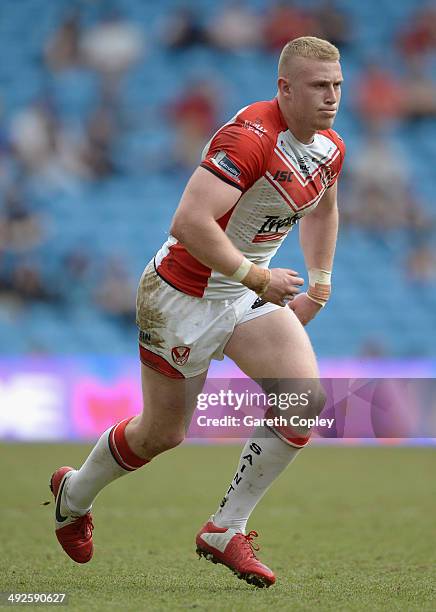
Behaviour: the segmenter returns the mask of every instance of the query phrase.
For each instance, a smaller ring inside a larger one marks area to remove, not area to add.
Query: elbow
[[[180,216],[176,214],[173,219],[169,230],[171,235],[179,241],[183,243],[183,239],[186,234],[186,222]]]
[[[215,220],[211,216],[210,218],[198,212],[193,214],[184,212],[176,212],[173,218],[170,228],[170,234],[180,242],[186,246],[189,246],[189,241],[193,238],[191,237],[202,235],[208,228],[211,222],[215,224]]]
[[[186,246],[190,236],[192,236],[195,231],[194,221],[184,214],[178,214],[176,213],[172,221],[170,229],[170,234],[179,242]]]

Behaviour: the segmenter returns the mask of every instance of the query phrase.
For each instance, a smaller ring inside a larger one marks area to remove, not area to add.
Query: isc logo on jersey
[[[293,171],[283,171],[277,170],[273,176],[273,180],[280,182],[292,182],[293,178],[292,180]]]

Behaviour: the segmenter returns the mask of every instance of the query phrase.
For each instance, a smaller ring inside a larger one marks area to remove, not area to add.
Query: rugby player
[[[304,326],[320,311],[330,297],[331,275],[338,228],[337,181],[344,158],[344,144],[332,127],[339,106],[342,77],[339,52],[330,42],[313,37],[302,37],[285,44],[278,63],[278,92],[274,99],[247,105],[214,135],[203,151],[201,163],[189,180],[173,219],[168,239],[145,269],[136,295],[143,396],[143,412],[116,424],[103,434],[81,468],[61,467],[53,473],[50,485],[56,501],[55,534],[66,553],[76,562],[87,563],[93,555],[91,506],[98,492],[112,481],[145,465],[159,454],[182,443],[212,358],[221,359],[225,353],[248,376],[257,380],[320,379],[316,359]],[[246,532],[247,519],[262,496],[308,441],[310,431],[273,430],[263,426],[257,427],[243,449],[237,471],[218,508],[196,535],[197,552],[210,560],[224,564],[249,583],[263,588],[276,582],[273,572],[255,556],[254,531]],[[268,268],[271,259],[297,220],[308,276],[308,290],[300,293],[304,281],[294,269]],[[320,414],[325,400],[319,384],[319,392],[313,394],[311,414]]]

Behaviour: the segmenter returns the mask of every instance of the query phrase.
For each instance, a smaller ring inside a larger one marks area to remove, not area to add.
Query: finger
[[[303,278],[297,275],[296,276],[292,275],[288,275],[287,280],[293,284],[297,284],[300,285],[305,283],[303,282],[305,282]]]
[[[294,296],[300,293],[300,288],[299,290],[298,286],[291,285],[287,290],[286,296],[291,296],[292,298],[296,297]]]

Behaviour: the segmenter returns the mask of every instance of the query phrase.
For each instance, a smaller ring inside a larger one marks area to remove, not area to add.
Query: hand
[[[318,304],[309,298],[308,298],[306,293],[301,293],[294,298],[288,305],[293,310],[304,327],[315,317],[317,313],[321,310],[322,306]]]
[[[299,276],[297,271],[286,269],[276,268],[271,270],[271,278],[267,290],[262,295],[262,299],[280,306],[284,306],[293,299],[299,292],[299,288],[304,284],[304,280]]]

